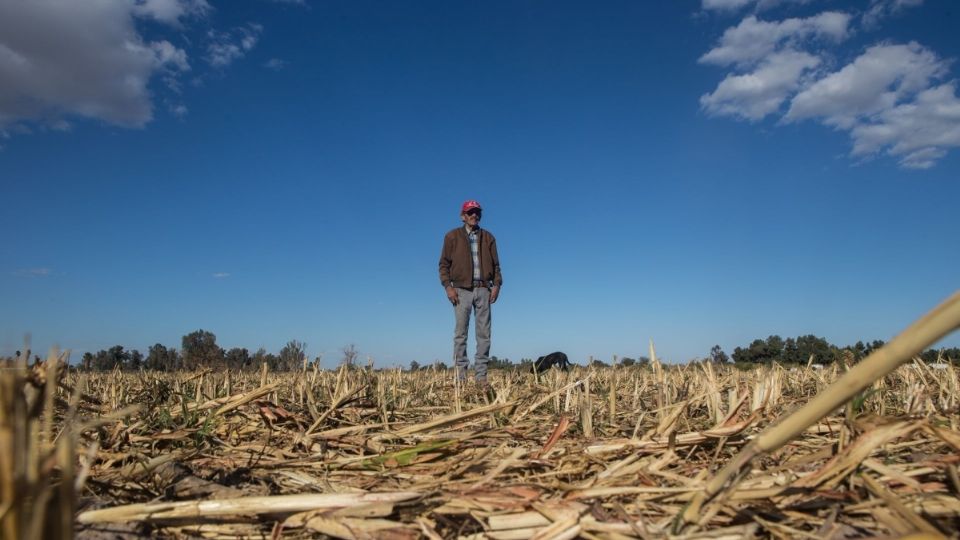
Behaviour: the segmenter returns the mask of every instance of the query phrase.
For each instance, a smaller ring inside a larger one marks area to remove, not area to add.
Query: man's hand
[[[495,303],[499,295],[500,289],[500,287],[495,285],[491,288],[490,297],[490,304],[491,304]]]
[[[459,300],[457,290],[451,286],[446,286],[446,292],[448,299],[453,305],[457,305]]]

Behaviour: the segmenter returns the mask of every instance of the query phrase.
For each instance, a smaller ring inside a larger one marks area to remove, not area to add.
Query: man
[[[464,225],[447,232],[445,236],[439,263],[440,282],[445,288],[447,297],[454,307],[455,315],[454,358],[458,380],[465,381],[470,362],[467,353],[468,328],[471,312],[475,314],[476,352],[475,357],[475,377],[480,386],[487,386],[487,364],[489,356],[491,332],[491,322],[490,305],[496,302],[499,295],[502,279],[495,237],[489,232],[479,227],[483,209],[476,200],[468,200],[462,204],[460,217]]]

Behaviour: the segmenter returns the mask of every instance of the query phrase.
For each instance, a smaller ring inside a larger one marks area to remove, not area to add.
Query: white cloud
[[[838,71],[828,75],[795,96],[785,119],[792,120],[811,118],[820,118],[828,125],[846,129],[853,127],[862,117],[877,114],[890,109],[905,99],[928,87],[932,80],[947,73],[947,64],[939,60],[935,54],[916,43],[904,45],[878,45],[868,49],[851,63]]]
[[[156,68],[161,68],[167,66],[182,71],[186,71],[190,69],[187,59],[187,53],[182,49],[177,48],[167,41],[162,41],[149,44],[155,55]]]
[[[206,0],[135,0],[133,4],[133,13],[138,16],[152,18],[160,22],[173,25],[179,25],[182,17],[202,17],[211,9]]]
[[[754,5],[757,11],[761,11],[771,9],[785,3],[806,4],[812,0],[702,0],[702,8],[707,11],[728,12],[736,12],[747,6]]]
[[[102,120],[119,126],[140,127],[150,121],[153,113],[148,83],[156,71],[175,72],[189,69],[186,52],[165,40],[145,41],[133,24],[139,10],[154,17],[172,17],[151,2],[136,4],[121,0],[109,0],[94,2],[77,2],[69,0],[0,1],[0,82],[0,130],[22,121],[38,121],[52,127],[68,115]],[[201,5],[197,1],[182,5]]]
[[[699,62],[724,66],[733,64],[742,67],[751,65],[765,58],[776,50],[785,46],[796,47],[801,40],[813,37],[826,38],[837,42],[842,40],[848,35],[848,25],[851,18],[849,14],[838,12],[825,12],[809,18],[792,18],[781,21],[762,21],[753,16],[745,17],[738,26],[729,28],[724,33],[718,45],[700,58]]]
[[[789,50],[773,54],[767,57],[754,72],[742,75],[729,75],[721,82],[713,93],[703,95],[700,100],[701,105],[707,113],[714,115],[728,115],[754,121],[759,120],[779,109],[781,105],[800,84],[801,78],[806,71],[819,65],[820,61],[817,57],[803,52]]]
[[[863,26],[869,29],[877,27],[883,19],[897,15],[905,9],[922,5],[923,0],[871,0],[870,6],[863,16],[862,21]]]
[[[215,67],[224,67],[241,58],[256,45],[263,28],[258,24],[250,24],[246,26],[238,28],[231,32],[222,32],[210,29],[207,36],[210,41],[207,48],[207,61]]]
[[[264,67],[277,71],[281,70],[287,65],[286,61],[276,58],[272,58],[264,64]]]
[[[700,105],[708,115],[729,116],[748,121],[758,121],[772,115],[780,116],[780,123],[814,120],[832,128],[848,132],[852,143],[851,156],[863,160],[885,154],[897,160],[901,167],[921,169],[932,167],[952,149],[960,147],[960,105],[954,81],[944,82],[949,76],[950,63],[916,42],[904,44],[881,43],[872,46],[838,69],[827,69],[838,55],[836,50],[830,50],[850,35],[853,16],[840,12],[825,12],[813,17],[763,21],[752,15],[726,30],[713,49],[701,56],[699,63],[726,66],[731,70],[712,92],[701,96]],[[919,4],[923,0],[872,0],[862,20],[864,26]],[[759,10],[762,2],[704,1],[704,9],[753,5]],[[790,103],[781,117],[784,103]]]
[[[217,272],[212,274],[212,278],[213,277],[217,279],[221,279],[229,277],[232,274],[225,272]]]
[[[914,100],[887,109],[863,121],[850,130],[854,144],[852,156],[868,156],[884,150],[890,155],[899,158],[902,167],[927,169],[947,154],[947,149],[960,147],[960,100],[957,96],[955,84],[951,82],[919,92]]]
[[[729,11],[740,9],[747,5],[755,2],[755,0],[703,0],[702,4],[702,8],[706,10]]]
[[[31,278],[40,277],[48,277],[53,274],[53,270],[49,268],[42,268],[37,268],[21,269],[14,272],[14,276],[15,275],[22,277],[27,277]]]

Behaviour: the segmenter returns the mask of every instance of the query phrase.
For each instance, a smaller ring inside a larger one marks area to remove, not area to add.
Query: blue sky
[[[453,316],[436,274],[443,233],[457,225],[461,201],[476,198],[485,206],[484,225],[498,237],[505,284],[494,310],[492,354],[517,360],[563,349],[575,360],[645,355],[651,337],[660,355],[675,363],[706,355],[715,343],[729,351],[759,336],[816,334],[838,344],[891,337],[958,288],[960,222],[952,208],[960,197],[960,100],[957,96],[959,12],[952,1],[713,0],[664,2],[301,2],[178,0],[77,2],[0,0],[0,326],[0,355],[11,354],[31,331],[35,351],[57,344],[80,354],[119,344],[144,351],[155,342],[179,348],[182,335],[200,328],[216,333],[220,346],[277,351],[290,339],[305,341],[308,354],[334,366],[349,343],[381,366],[451,360]]]

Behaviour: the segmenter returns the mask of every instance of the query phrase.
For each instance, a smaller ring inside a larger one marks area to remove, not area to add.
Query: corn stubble
[[[711,364],[662,365],[650,343],[650,367],[574,368],[570,374],[552,372],[537,378],[520,372],[492,372],[493,393],[453,385],[451,372],[431,369],[409,372],[356,369],[230,372],[78,374],[62,367],[63,355],[53,352],[43,366],[26,367],[24,359],[9,361],[0,374],[0,537],[13,539],[140,536],[226,538],[324,537],[343,538],[738,538],[957,537],[960,526],[960,370],[931,368],[912,358],[960,324],[960,295],[955,295],[870,358],[850,367],[764,366],[748,372]]]

